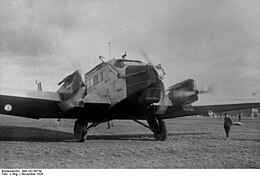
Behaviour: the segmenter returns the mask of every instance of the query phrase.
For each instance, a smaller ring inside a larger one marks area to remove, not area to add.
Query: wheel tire
[[[84,122],[79,120],[78,119],[75,123],[74,128],[74,134],[76,139],[80,142],[84,142],[85,140],[86,130],[86,126]]]
[[[167,131],[165,122],[162,120],[158,120],[159,125],[159,129],[158,132],[154,132],[154,135],[155,141],[165,141],[167,138]]]

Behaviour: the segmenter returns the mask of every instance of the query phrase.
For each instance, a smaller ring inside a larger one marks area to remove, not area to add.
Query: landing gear
[[[79,119],[77,119],[74,126],[74,133],[76,140],[80,142],[84,142],[85,140],[85,136],[87,133],[87,122],[83,120]]]
[[[157,119],[155,112],[153,108],[153,107],[145,109],[144,110],[144,114],[146,117],[146,118],[148,125],[145,124],[135,119],[133,119],[134,121],[147,128],[151,130],[154,134],[155,141],[165,141],[167,138],[167,131],[165,122],[161,119]]]
[[[157,119],[155,112],[155,111],[154,107],[149,107],[146,111],[146,116],[147,122],[149,126],[149,128],[153,131],[155,140],[158,141],[165,141],[167,138],[167,132],[165,122],[161,119]]]
[[[159,127],[157,131],[155,133],[154,131],[154,136],[156,141],[165,141],[167,138],[167,131],[165,123],[163,120],[158,120]]]
[[[165,141],[167,138],[167,131],[166,126],[164,121],[160,119],[157,119],[155,115],[150,115],[147,119],[148,124],[150,129],[153,131],[155,140],[158,141]]]

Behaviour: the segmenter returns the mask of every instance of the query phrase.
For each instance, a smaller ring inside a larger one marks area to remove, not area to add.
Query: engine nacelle
[[[191,79],[190,79],[183,81],[172,86],[170,86],[168,90],[169,92],[168,96],[174,106],[182,106],[193,103],[194,102],[198,100],[198,96],[199,90],[198,92],[195,80]]]
[[[66,111],[76,106],[83,107],[84,104],[82,99],[83,99],[86,94],[85,74],[80,70],[76,70],[74,73],[68,76],[61,81],[58,85],[61,85],[57,92],[58,92],[61,98],[62,102],[61,101],[60,106],[63,110],[67,110]]]

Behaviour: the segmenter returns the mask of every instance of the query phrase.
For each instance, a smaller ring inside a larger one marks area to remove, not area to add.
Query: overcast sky
[[[54,91],[58,89],[57,83],[67,75],[80,68],[86,72],[100,62],[98,56],[102,55],[108,58],[108,42],[111,42],[112,57],[120,58],[126,50],[128,59],[143,59],[138,51],[141,47],[147,52],[154,64],[161,64],[166,71],[165,84],[168,86],[188,78],[194,78],[197,82],[198,88],[208,84],[214,88],[213,96],[236,97],[252,97],[251,93],[255,92],[258,98],[260,93],[260,0],[254,0],[130,0],[91,0],[87,1],[73,0],[0,0],[0,86],[4,87],[36,90],[35,79],[42,81],[43,90]]]

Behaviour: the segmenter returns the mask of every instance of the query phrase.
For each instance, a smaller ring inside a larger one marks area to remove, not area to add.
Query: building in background
[[[233,111],[228,111],[227,113],[232,117],[238,117],[240,114],[242,118],[245,117],[249,117],[260,118],[260,108],[255,108],[253,109],[248,109]],[[224,112],[219,112],[221,113],[213,113],[217,116],[223,116]]]

